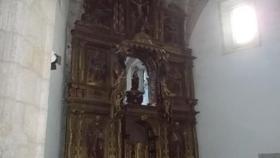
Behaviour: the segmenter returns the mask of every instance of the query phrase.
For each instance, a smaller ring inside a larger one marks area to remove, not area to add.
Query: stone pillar
[[[0,0],[0,158],[16,158],[20,157],[27,158],[43,158],[45,140],[45,136],[48,99],[48,92],[50,65],[50,54],[52,46],[55,11],[56,0]]]

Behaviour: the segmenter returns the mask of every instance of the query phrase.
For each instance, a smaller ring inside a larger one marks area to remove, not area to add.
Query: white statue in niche
[[[142,61],[136,58],[128,57],[127,56],[126,63],[126,78],[127,82],[126,87],[126,91],[130,91],[132,87],[132,83],[133,75],[137,74],[138,78],[139,78],[138,87],[138,91],[143,92],[143,100],[142,105],[148,105],[149,103],[149,87],[148,78],[149,78],[147,70],[145,66]]]

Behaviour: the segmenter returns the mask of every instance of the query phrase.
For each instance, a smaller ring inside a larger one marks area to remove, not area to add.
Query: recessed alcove
[[[136,87],[135,91],[136,90],[137,90],[141,93],[142,97],[141,101],[142,99],[141,105],[149,105],[150,101],[149,96],[149,78],[147,69],[143,62],[140,59],[132,57],[127,57],[125,62],[126,66],[126,92],[130,91],[134,88],[132,87]],[[126,100],[125,103],[127,103]]]

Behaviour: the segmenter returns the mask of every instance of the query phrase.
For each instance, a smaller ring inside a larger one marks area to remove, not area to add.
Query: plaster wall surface
[[[215,0],[209,0],[200,17],[193,31],[190,44],[194,54],[197,58],[195,62],[195,79],[196,97],[200,100],[197,109],[200,113],[198,116],[198,135],[200,155],[201,158],[257,158],[259,153],[279,153],[280,149],[280,128],[279,123],[280,117],[279,113],[280,109],[280,75],[279,71],[280,63],[280,0],[255,0],[255,3],[258,16],[260,37],[261,43],[256,47],[239,50],[228,54],[224,52],[222,29],[220,15],[219,2]]]
[[[59,158],[63,157],[65,124],[66,120],[65,115],[65,102],[64,98],[65,98],[64,94],[65,88],[65,62],[66,40],[66,32],[68,14],[69,6],[69,0],[60,0],[62,1],[57,1],[56,6],[55,16],[54,35],[52,44],[52,49],[55,53],[61,57],[61,64],[56,64],[56,70],[52,70],[50,74],[49,96],[48,101],[48,106],[47,129],[46,136],[45,153],[45,158]]]

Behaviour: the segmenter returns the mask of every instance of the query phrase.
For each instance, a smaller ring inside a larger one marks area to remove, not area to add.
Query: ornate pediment
[[[151,37],[146,33],[144,32],[139,32],[141,33],[137,33],[133,38],[132,41],[134,42],[141,43],[149,45],[153,45],[154,44]]]
[[[189,38],[191,28],[195,19],[196,15],[200,13],[197,9],[206,2],[202,1],[194,2],[198,0],[181,1],[177,0],[170,1],[154,0],[84,0],[84,13],[82,16],[81,23],[88,25],[92,25],[93,30],[96,29],[96,31],[108,32],[108,34],[117,34],[125,36],[127,38],[131,39],[143,33],[147,34],[152,39],[176,47],[180,47],[184,48]]]

